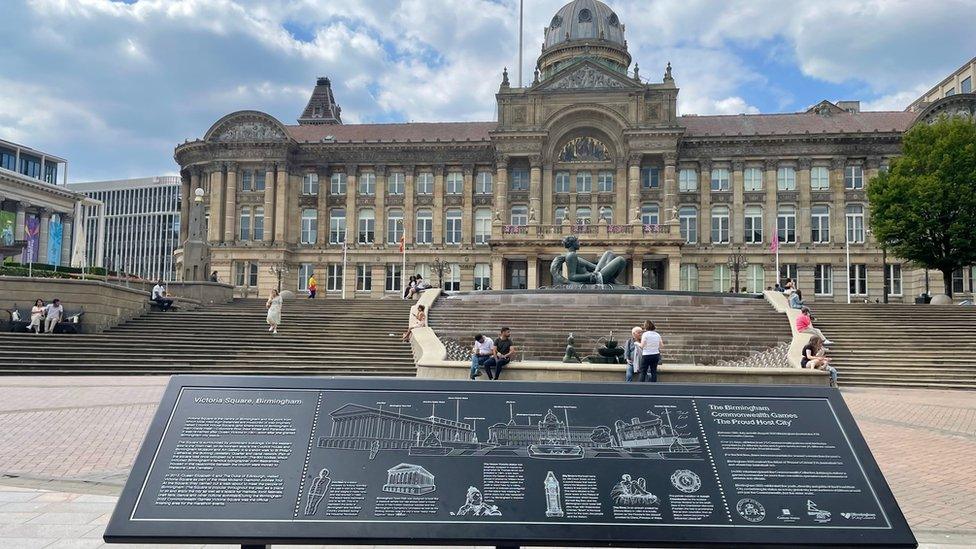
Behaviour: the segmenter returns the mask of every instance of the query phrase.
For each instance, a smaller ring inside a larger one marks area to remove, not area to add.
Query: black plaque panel
[[[838,391],[826,388],[771,386],[469,382],[397,379],[174,376],[167,390],[104,537],[111,542],[495,544],[653,546],[706,545],[916,547],[915,539]]]

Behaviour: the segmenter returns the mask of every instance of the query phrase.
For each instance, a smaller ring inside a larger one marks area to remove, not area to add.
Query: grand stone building
[[[902,133],[916,121],[917,112],[861,112],[857,102],[823,102],[801,113],[717,116],[678,115],[676,105],[679,89],[669,64],[648,81],[628,53],[624,24],[610,7],[596,0],[574,0],[560,9],[548,25],[533,82],[515,88],[503,72],[497,94],[497,122],[344,124],[328,78],[320,78],[297,125],[287,125],[260,111],[239,111],[219,119],[201,139],[178,145],[175,155],[183,178],[184,214],[197,187],[205,191],[211,268],[240,286],[257,286],[262,296],[277,283],[275,269],[286,268],[282,287],[303,290],[308,273],[315,272],[321,291],[376,298],[401,291],[401,237],[407,249],[407,273],[431,274],[433,264],[444,264],[442,285],[451,290],[535,288],[551,283],[549,267],[567,234],[579,235],[585,253],[610,249],[628,259],[626,282],[659,289],[713,291],[758,291],[774,284],[777,276],[771,241],[776,234],[780,243],[780,276],[797,279],[808,300],[846,300],[849,288],[856,300],[882,298],[886,270],[892,300],[907,300],[924,289],[924,274],[891,257],[883,269],[882,254],[867,230],[866,184],[899,152]],[[970,291],[972,272],[960,274]]]

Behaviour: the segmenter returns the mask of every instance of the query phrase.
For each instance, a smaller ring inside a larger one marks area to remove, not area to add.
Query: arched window
[[[396,208],[391,208],[388,212],[386,221],[387,239],[387,244],[399,244],[400,241],[404,234],[404,214],[402,209]]]
[[[554,215],[554,224],[561,224],[566,217],[568,213],[568,208],[564,206],[560,206],[555,208]]]
[[[699,291],[698,270],[696,265],[692,264],[681,264],[679,271],[679,287],[681,291],[690,291],[695,292]]]
[[[330,233],[329,240],[330,244],[337,244],[345,242],[346,230],[346,218],[345,209],[341,208],[337,208],[330,211]]]
[[[588,224],[592,222],[592,215],[591,208],[587,207],[577,207],[576,212],[576,223],[580,225]]]
[[[375,237],[375,214],[373,208],[364,208],[358,212],[358,242],[362,244],[373,244]]]
[[[679,225],[680,235],[685,239],[686,243],[697,243],[698,231],[698,219],[697,208],[693,206],[682,206],[679,210]]]
[[[528,224],[528,207],[525,205],[513,205],[511,208],[511,225],[521,226]]]
[[[814,243],[830,243],[830,208],[826,205],[814,205],[811,209],[811,241]]]
[[[728,207],[724,206],[717,206],[712,208],[711,215],[711,240],[713,244],[727,244],[730,240],[730,212]]]
[[[245,206],[241,208],[239,222],[240,232],[240,236],[239,240],[243,241],[247,241],[251,239],[250,235],[251,221],[251,211],[250,207]]]
[[[613,224],[614,221],[613,216],[613,208],[608,206],[603,206],[605,207],[601,207],[599,211],[601,219],[605,220],[609,224]]]
[[[428,209],[419,209],[417,213],[415,233],[416,243],[421,244],[430,244],[432,241],[433,225],[433,217],[432,210]]]
[[[462,237],[462,213],[460,209],[453,209],[453,208],[446,211],[444,228],[445,226],[445,244],[460,244]]]
[[[314,244],[317,237],[317,210],[308,208],[310,209],[303,209],[301,216],[301,244]]]
[[[750,205],[745,207],[744,214],[744,241],[749,244],[758,244],[763,242],[763,211],[761,206],[755,205]]]
[[[660,225],[660,208],[658,204],[654,203],[646,203],[641,205],[641,223],[647,225]]]

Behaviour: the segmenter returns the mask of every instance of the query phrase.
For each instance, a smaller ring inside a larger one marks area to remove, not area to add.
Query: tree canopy
[[[870,207],[870,225],[878,241],[890,251],[925,268],[938,270],[943,273],[946,293],[951,296],[951,278],[954,270],[976,263],[976,121],[966,118],[944,118],[930,124],[918,124],[908,131],[903,138],[903,155],[893,160],[889,170],[880,174],[870,182],[867,191]]]

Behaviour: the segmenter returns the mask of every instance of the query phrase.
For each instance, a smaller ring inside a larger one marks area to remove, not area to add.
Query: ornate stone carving
[[[228,126],[215,136],[214,140],[220,142],[264,141],[272,141],[285,140],[286,136],[280,129],[264,122],[252,121],[254,122],[241,121]]]
[[[840,170],[844,169],[847,163],[847,159],[843,157],[836,157],[831,160],[831,169],[836,170]]]
[[[650,121],[656,121],[661,119],[661,105],[657,103],[647,103],[645,110],[645,120]]]
[[[492,196],[488,195],[478,195],[474,197],[474,205],[479,206],[488,206],[492,205]]]
[[[566,193],[558,193],[553,196],[553,200],[555,204],[560,205],[566,205],[570,204],[570,195]]]
[[[794,191],[778,191],[777,194],[777,202],[796,202],[798,199],[798,192]]]
[[[356,196],[356,203],[357,207],[372,206],[375,204],[375,196]]]
[[[509,191],[509,198],[510,202],[525,202],[529,200],[529,193],[525,191]]]
[[[801,170],[810,170],[812,162],[810,158],[806,157],[800,157],[797,162],[797,168]]]
[[[828,202],[832,201],[832,194],[829,192],[812,192],[811,195],[811,201],[816,202]]]
[[[764,159],[764,169],[768,171],[777,170],[779,163],[779,159]]]
[[[344,206],[346,202],[345,195],[337,195],[329,194],[327,197],[327,206]]]
[[[444,202],[446,206],[461,206],[463,203],[463,197],[460,195],[447,195]]]
[[[419,195],[415,197],[415,206],[429,206],[433,205],[433,195]]]
[[[628,164],[632,166],[639,166],[643,158],[643,153],[636,152],[632,153],[628,156]]]
[[[745,192],[744,195],[744,202],[753,202],[762,203],[765,198],[765,193],[761,192]]]
[[[389,206],[402,206],[404,203],[404,195],[400,194],[401,195],[388,195],[386,198],[386,204]]]
[[[526,123],[526,107],[521,105],[513,107],[511,111],[512,115],[512,123]]]
[[[726,191],[712,191],[711,195],[711,201],[714,203],[731,203],[732,196],[730,192]]]
[[[612,161],[612,156],[608,147],[603,143],[591,137],[585,136],[572,139],[565,144],[557,156],[558,161],[565,162],[607,162]]]
[[[616,197],[614,193],[598,193],[597,198],[597,203],[603,205],[610,205],[614,204]]]
[[[857,190],[845,190],[845,198],[848,200],[863,201],[867,200],[866,192],[861,189]]]
[[[731,164],[732,170],[735,171],[743,171],[744,167],[744,162],[741,160],[733,160]]]
[[[584,66],[555,81],[549,88],[553,90],[564,89],[607,88],[624,88],[623,84],[617,79],[601,71],[589,66]]]

